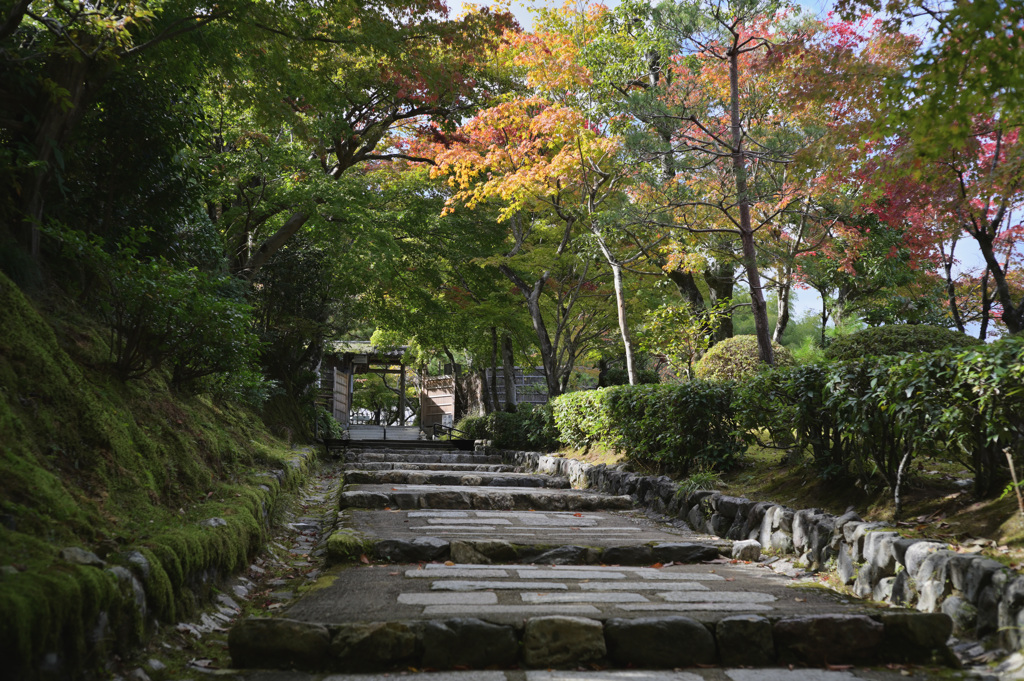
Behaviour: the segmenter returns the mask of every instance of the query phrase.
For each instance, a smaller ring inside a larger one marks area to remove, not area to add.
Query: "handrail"
[[[440,430],[442,434],[447,434],[450,439],[457,439],[453,437],[456,432],[467,437],[471,434],[453,427],[442,424],[436,423],[432,427],[433,430],[432,435],[436,440]],[[473,439],[469,437],[458,438],[459,439]]]

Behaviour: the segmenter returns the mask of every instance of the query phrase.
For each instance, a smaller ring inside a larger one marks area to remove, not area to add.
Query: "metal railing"
[[[471,440],[470,434],[466,432],[453,427],[442,424],[435,423],[432,427],[432,435],[434,439],[439,439],[439,435],[448,435],[449,439]],[[455,437],[455,433],[458,433],[466,437]]]

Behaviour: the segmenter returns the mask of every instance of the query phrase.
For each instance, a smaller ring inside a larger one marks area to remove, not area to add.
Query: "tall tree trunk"
[[[988,288],[989,271],[986,268],[981,280],[981,320],[978,338],[984,341],[987,337],[987,331],[990,319],[991,299],[989,295]]]
[[[515,412],[517,408],[517,396],[515,378],[514,351],[510,335],[505,335],[503,340],[502,349],[502,354],[504,377],[505,411],[510,412]]]
[[[735,284],[735,272],[734,265],[728,262],[724,262],[712,269],[705,270],[704,278],[709,288],[710,296],[710,305],[714,306],[733,299]],[[734,336],[734,326],[732,312],[725,314],[719,315],[711,340],[710,346]]]
[[[637,381],[634,365],[634,354],[628,326],[628,322],[624,296],[622,273],[622,266],[611,252],[601,234],[595,228],[594,233],[603,254],[612,270],[613,276],[613,285],[616,297],[616,305],[619,328],[624,347],[627,374],[630,385],[636,385]]]
[[[790,306],[791,284],[789,280],[790,272],[788,267],[785,267],[782,279],[779,286],[777,308],[778,312],[776,325],[772,337],[773,342],[781,344],[781,341],[790,320]]]
[[[949,255],[946,254],[944,247],[940,241],[939,245],[940,251],[943,261],[943,265],[946,281],[947,301],[954,324],[958,331],[964,334],[965,330],[956,297],[956,286],[955,281],[952,275],[952,269],[956,244],[957,241],[955,237],[951,242],[950,246]]]
[[[768,365],[775,365],[774,354],[771,342],[767,311],[757,263],[757,253],[751,220],[746,168],[739,105],[738,58],[739,50],[735,42],[729,54],[731,110],[732,160],[739,213],[739,228],[742,246],[743,260],[750,290],[752,309],[758,343],[760,359]]]
[[[492,343],[491,350],[491,373],[489,385],[487,387],[490,397],[490,404],[489,411],[498,411],[500,408],[500,404],[497,387],[499,344],[497,330],[493,325],[490,330]]]
[[[538,341],[538,348],[541,354],[542,366],[549,397],[554,397],[561,394],[555,351],[545,324],[540,304],[540,298],[549,273],[545,271],[531,287],[507,265],[502,265],[498,268],[519,288],[525,299],[530,315],[533,328]]]

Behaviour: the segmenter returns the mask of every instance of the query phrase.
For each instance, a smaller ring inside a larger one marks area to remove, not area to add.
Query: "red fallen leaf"
[[[729,582],[731,581],[735,581],[735,578],[725,578],[724,582],[725,581]]]
[[[583,514],[578,512],[573,514],[574,517],[583,517]]]
[[[389,572],[388,574],[391,576],[396,576],[400,574],[400,572]]]
[[[389,507],[384,507],[383,511],[384,510],[388,511],[393,510]]]
[[[660,568],[664,567],[664,564],[660,562],[657,562],[650,566],[653,568]]]
[[[370,561],[367,555],[364,553],[365,554],[361,554],[359,559],[362,563],[366,564],[370,564]]]

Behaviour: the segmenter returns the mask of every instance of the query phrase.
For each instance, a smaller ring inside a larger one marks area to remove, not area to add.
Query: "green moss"
[[[361,555],[367,553],[372,547],[372,543],[354,530],[348,529],[343,529],[335,532],[327,539],[327,564],[334,564],[358,560]]]
[[[85,546],[117,565],[128,551],[139,550],[149,563],[148,573],[126,562],[143,584],[149,613],[165,623],[189,613],[213,586],[199,578],[203,573],[226,575],[243,567],[263,542],[268,511],[272,510],[283,488],[269,470],[284,470],[284,487],[298,484],[309,468],[281,443],[272,438],[255,415],[240,408],[171,392],[163,375],[156,371],[141,380],[122,384],[103,370],[108,354],[105,331],[71,305],[61,303],[49,312],[57,333],[10,282],[0,274],[0,309],[4,310],[0,338],[0,567],[0,659],[22,661],[24,668],[12,672],[16,677],[34,678],[41,654],[59,652],[66,672],[75,677],[98,664],[99,658],[143,637],[147,623],[135,605],[131,583],[122,583],[110,570],[68,565],[57,557],[61,547]],[[91,640],[101,610],[110,624],[102,640]],[[211,528],[201,523],[212,516],[225,519],[225,526]]]

